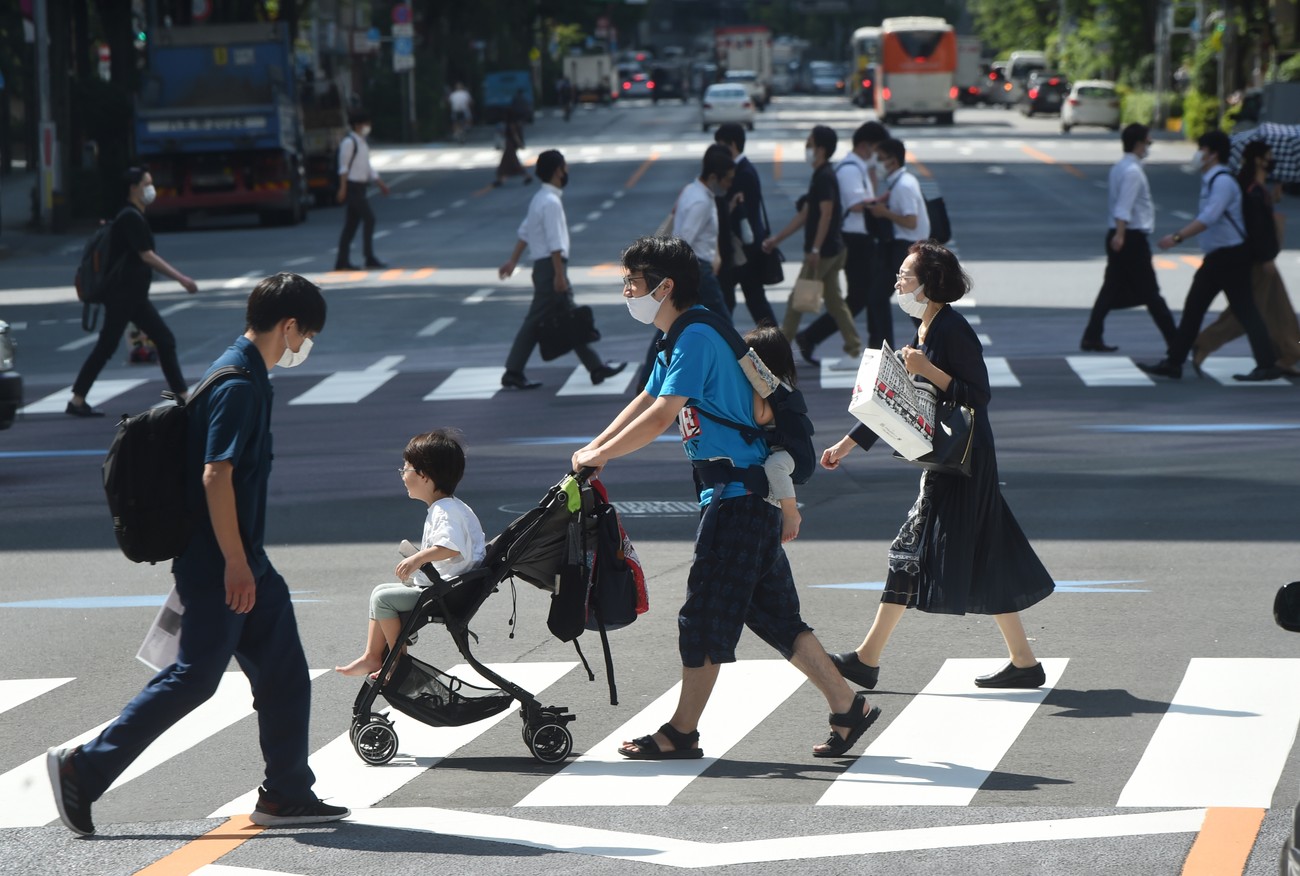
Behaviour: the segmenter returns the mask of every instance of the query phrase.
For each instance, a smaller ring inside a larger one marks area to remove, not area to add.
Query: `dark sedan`
[[[1027,81],[1020,107],[1023,114],[1030,117],[1037,113],[1059,113],[1071,86],[1063,73],[1046,71],[1034,71]]]

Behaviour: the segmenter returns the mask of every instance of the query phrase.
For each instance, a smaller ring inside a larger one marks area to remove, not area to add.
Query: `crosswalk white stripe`
[[[1300,718],[1300,698],[1291,695],[1300,683],[1300,658],[1192,658],[1179,688],[1116,804],[1121,807],[1204,806],[1271,808],[1273,793],[1292,748]]]
[[[1153,380],[1138,368],[1130,358],[1118,356],[1067,356],[1066,359],[1069,366],[1087,386],[1095,387],[1136,386],[1153,386]]]
[[[694,760],[639,761],[626,759],[615,751],[622,742],[651,732],[670,719],[678,701],[680,682],[560,772],[529,793],[517,806],[603,806],[667,805],[710,766],[748,734],[803,683],[805,676],[784,660],[747,660],[723,666],[699,727],[701,745],[706,756]]]
[[[822,358],[819,372],[820,384],[823,389],[853,389],[856,383],[857,369],[858,363],[852,359],[829,358]]]
[[[997,670],[1004,661],[983,659],[949,659],[927,685],[831,786],[817,805],[904,805],[965,806],[1012,745],[1052,687],[1057,684],[1068,660],[1060,658],[1041,660],[1047,676],[1046,686],[1031,690],[983,690],[973,687],[972,677]]]
[[[1232,375],[1250,373],[1256,366],[1255,359],[1248,357],[1235,357],[1211,355],[1200,365],[1203,371],[1224,386],[1238,387],[1276,386],[1289,387],[1290,382],[1282,378],[1277,378],[1267,381],[1252,382],[1235,380]]]
[[[356,753],[347,731],[310,756],[309,763],[317,778],[314,793],[319,797],[353,808],[373,806],[421,775],[440,761],[508,718],[517,717],[518,708],[510,708],[491,718],[461,727],[433,727],[397,713],[391,715],[398,738],[399,753],[390,763],[377,767],[366,764]],[[487,664],[492,669],[536,695],[556,682],[576,666],[575,662]],[[219,808],[207,817],[216,818],[251,812],[257,801],[257,793],[254,789]],[[492,687],[466,664],[458,664],[447,672],[473,685]],[[376,709],[382,711],[383,701],[376,701]]]
[[[434,336],[455,322],[455,317],[439,317],[419,331],[416,336],[425,338]]]
[[[436,388],[424,397],[425,401],[467,400],[474,399],[491,399],[501,390],[500,380],[502,372],[499,367],[472,367],[458,368]]]
[[[636,374],[635,366],[630,365],[621,372],[607,379],[598,385],[593,385],[586,367],[578,366],[572,371],[564,384],[557,392],[556,396],[616,396],[624,394]]]
[[[98,341],[99,337],[98,333],[93,333],[64,344],[56,348],[58,352],[68,352],[82,348],[93,344]]]
[[[169,316],[181,311],[194,307],[198,303],[192,300],[187,300],[175,303],[159,311],[159,315],[164,317]]]
[[[365,369],[358,371],[338,371],[331,374],[322,381],[288,402],[289,405],[351,404],[359,402],[391,380],[398,372],[393,369],[406,357],[399,355],[387,356]]]
[[[44,678],[0,680],[0,713],[10,710],[30,700],[43,695],[56,688],[73,680],[72,676],[65,678]]]
[[[1011,369],[1008,360],[1004,357],[986,357],[985,362],[988,372],[991,387],[1004,388],[1020,387],[1021,383]]]
[[[147,382],[143,377],[131,379],[118,379],[98,380],[92,387],[86,398],[86,402],[93,407],[98,407],[127,392]],[[71,398],[72,389],[70,385],[26,406],[21,410],[26,414],[62,413]]]
[[[478,304],[484,302],[496,289],[496,287],[485,287],[478,289],[462,300],[464,304]]]
[[[113,784],[110,789],[120,786],[193,747],[252,713],[252,696],[246,677],[240,672],[228,672],[223,675],[216,694],[160,736]],[[59,817],[48,785],[44,752],[0,776],[0,828],[41,826]],[[99,734],[112,721],[107,721],[62,743],[60,747],[72,747],[85,743]],[[309,670],[313,679],[326,670]]]

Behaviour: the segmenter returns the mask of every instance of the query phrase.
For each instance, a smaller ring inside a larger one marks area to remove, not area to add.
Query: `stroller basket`
[[[406,654],[399,660],[391,680],[383,686],[382,695],[393,708],[421,722],[435,726],[462,726],[497,715],[511,706],[513,698],[509,693],[497,689],[476,687]]]

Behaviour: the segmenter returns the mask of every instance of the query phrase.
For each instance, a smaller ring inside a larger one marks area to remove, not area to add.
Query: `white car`
[[[738,83],[743,85],[747,90],[756,107],[760,110],[764,109],[764,105],[767,98],[766,87],[758,78],[758,74],[752,70],[729,70],[724,74],[723,83]]]
[[[744,85],[736,83],[718,83],[708,87],[703,96],[701,107],[702,130],[707,132],[712,125],[729,122],[743,123],[749,131],[754,129],[755,109],[754,102]]]
[[[1074,83],[1061,109],[1061,131],[1066,134],[1076,125],[1092,125],[1106,127],[1113,131],[1120,128],[1120,100],[1113,81],[1102,80],[1085,80]]]

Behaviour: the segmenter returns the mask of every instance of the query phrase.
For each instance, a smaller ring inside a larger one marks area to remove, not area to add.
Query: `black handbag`
[[[951,226],[943,197],[935,197],[925,201],[930,227],[930,238],[942,244],[948,243],[951,238]]]
[[[974,429],[974,409],[951,401],[939,401],[936,406],[935,420],[932,438],[932,451],[914,460],[908,460],[895,450],[894,456],[936,473],[959,475],[970,478]]]
[[[759,279],[762,285],[767,286],[778,285],[784,281],[784,273],[782,264],[786,259],[779,249],[774,247],[771,252],[763,251],[760,240],[756,248],[757,266]],[[764,223],[768,229],[768,233],[772,232],[767,216],[765,204],[761,202]]]
[[[540,353],[543,361],[550,361],[572,351],[576,346],[597,342],[601,336],[594,324],[594,314],[589,306],[572,307],[557,303],[539,322],[537,333]]]

